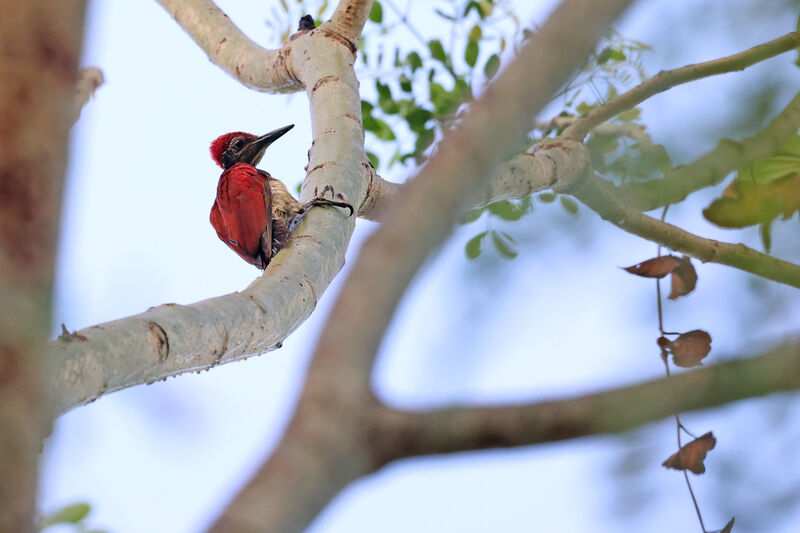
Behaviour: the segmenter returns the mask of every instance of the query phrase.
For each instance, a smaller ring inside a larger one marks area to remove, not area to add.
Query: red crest
[[[247,135],[251,136],[253,135],[243,132],[232,132],[223,135],[214,140],[211,144],[210,151],[212,158],[221,168],[222,166],[222,156],[229,144],[232,138],[237,135]]]

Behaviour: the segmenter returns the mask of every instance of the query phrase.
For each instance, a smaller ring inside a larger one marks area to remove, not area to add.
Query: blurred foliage
[[[86,524],[86,520],[91,511],[89,503],[79,502],[64,506],[40,517],[37,526],[37,531],[42,531],[54,526],[62,526],[61,531],[64,531],[63,526],[69,526],[74,533],[105,533],[105,531],[97,529],[91,528]]]
[[[374,3],[367,27],[359,43],[359,78],[375,88],[362,93],[362,115],[367,137],[367,154],[374,167],[388,173],[399,166],[413,168],[423,164],[444,134],[459,122],[470,100],[482,91],[503,65],[536,30],[521,25],[509,2],[499,0],[431,2],[432,15],[441,21],[441,33],[427,38],[412,24],[407,6],[404,11],[392,0],[379,0]],[[642,56],[650,47],[612,32],[582,70],[578,71],[555,97],[562,107],[561,117],[579,116],[645,78]],[[501,258],[512,259],[517,256],[516,242],[510,234],[491,227],[492,218],[515,223],[534,208],[529,198],[518,201],[504,200],[466,214],[461,221],[466,224],[482,220],[485,227],[465,243],[465,254],[470,259],[477,259],[490,246]],[[620,179],[653,177],[655,166],[662,170],[670,165],[662,147],[634,145],[625,151],[615,136],[618,153],[608,155],[601,152],[606,146],[593,149],[595,157],[604,159],[603,171],[619,175]],[[533,123],[529,134],[507,150],[508,158],[525,151],[544,138],[558,135],[562,130],[554,127],[537,131]],[[405,28],[414,38],[389,45],[374,36],[384,37],[399,27]],[[578,213],[578,203],[563,195],[557,204],[573,215]],[[628,110],[617,119],[624,123],[635,123],[639,118],[638,110]],[[555,200],[555,195],[548,193],[539,197],[544,202]]]

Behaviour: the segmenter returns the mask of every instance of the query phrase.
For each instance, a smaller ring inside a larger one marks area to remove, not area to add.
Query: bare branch
[[[340,1],[330,21],[330,30],[338,34],[348,40],[353,48],[356,49],[358,41],[372,6],[374,0],[340,0]]]
[[[570,139],[581,140],[597,125],[638,104],[654,95],[667,90],[677,85],[714,75],[740,70],[800,46],[800,33],[792,32],[779,38],[733,55],[703,63],[695,64],[668,71],[663,71],[623,94],[593,109],[564,131],[563,136]]]
[[[43,9],[38,3],[0,0],[0,145],[2,149],[0,160],[0,461],[0,532],[32,532],[40,442],[49,431],[50,421],[47,399],[49,391],[43,382],[43,351],[51,320],[50,304],[56,240],[67,154],[67,146],[83,26],[84,2],[80,0],[56,2]]]
[[[433,248],[445,238],[457,216],[496,167],[503,149],[529,129],[531,120],[572,71],[582,63],[613,20],[630,3],[626,1],[565,0],[506,70],[502,71],[480,99],[471,105],[461,124],[440,143],[436,153],[387,215],[386,221],[367,242],[346,281],[317,348],[295,417],[276,451],[225,512],[212,531],[300,531],[339,489],[370,470],[370,465],[359,451],[363,448],[363,416],[370,401],[369,378],[373,358],[394,309],[415,271]]]
[[[628,206],[622,201],[616,187],[599,177],[595,176],[583,181],[570,192],[605,219],[617,226],[629,232],[706,262],[711,262],[730,266],[775,281],[800,288],[800,266],[756,251],[742,244],[730,244],[700,237],[690,233],[678,227],[647,216]]]
[[[267,50],[256,44],[240,31],[221,10],[211,0],[157,0],[208,56],[210,60],[247,87],[262,91],[274,93],[287,93],[296,92],[304,88],[292,70],[287,47],[277,50]]]
[[[800,127],[800,92],[789,103],[770,123],[766,128],[754,136],[737,142],[726,139],[721,140],[715,148],[692,163],[677,167],[667,172],[664,178],[646,182],[625,184],[619,188],[622,197],[632,208],[642,211],[648,211],[669,204],[680,202],[693,192],[719,183],[734,170],[748,166],[755,160],[774,154]]]
[[[374,433],[370,440],[374,447],[375,463],[381,465],[401,458],[492,448],[525,446],[595,435],[626,431],[677,413],[720,406],[735,401],[800,388],[800,342],[781,346],[755,358],[734,360],[695,370],[671,377],[579,397],[519,405],[481,408],[457,407],[426,412],[406,412],[376,406]]]

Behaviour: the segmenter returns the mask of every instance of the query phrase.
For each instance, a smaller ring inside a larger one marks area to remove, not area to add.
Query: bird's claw
[[[315,206],[334,206],[349,209],[350,212],[348,216],[352,216],[354,213],[354,207],[347,201],[347,197],[342,193],[336,193],[334,189],[331,185],[326,185],[323,189],[321,194],[319,193],[318,188],[315,187],[314,194],[315,197],[307,204],[308,207]],[[327,192],[330,192],[331,198],[330,200],[324,197]]]

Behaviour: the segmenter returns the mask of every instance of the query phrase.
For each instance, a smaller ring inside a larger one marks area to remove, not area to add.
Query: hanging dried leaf
[[[689,368],[701,365],[701,361],[710,353],[711,335],[702,330],[693,330],[680,335],[673,341],[664,344],[659,339],[659,345],[670,351],[673,355],[673,360],[676,366],[685,368]]]
[[[708,452],[714,448],[716,444],[716,440],[712,432],[709,432],[681,447],[679,451],[668,458],[662,465],[667,468],[679,470],[689,470],[696,474],[701,474],[705,472],[705,466],[703,462]]]
[[[671,255],[667,255],[650,259],[632,266],[624,268],[627,272],[643,277],[656,278],[662,278],[668,274],[672,273],[680,264],[680,259]]]
[[[681,296],[686,295],[693,291],[696,285],[697,279],[697,274],[688,256],[684,256],[679,259],[680,263],[672,272],[671,281],[671,291],[668,298],[673,300]]]
[[[688,256],[679,257],[668,255],[656,257],[632,266],[624,268],[627,272],[643,277],[656,278],[662,278],[668,274],[672,274],[671,279],[671,289],[668,299],[674,299],[687,294],[694,290],[697,280],[697,274]]]

